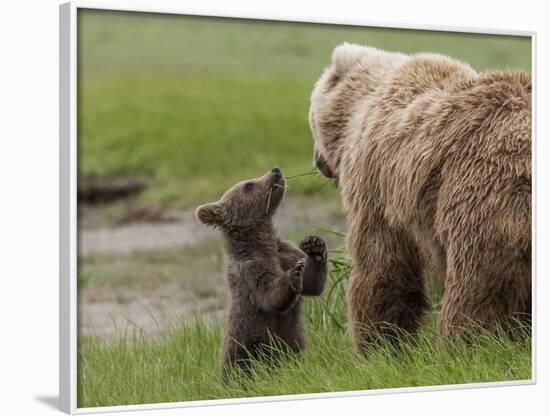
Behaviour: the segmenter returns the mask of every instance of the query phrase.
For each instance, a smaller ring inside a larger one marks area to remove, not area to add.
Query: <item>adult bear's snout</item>
[[[315,158],[315,165],[319,172],[324,176],[328,178],[334,179],[335,177],[334,173],[333,173],[325,159],[320,155],[316,153]]]

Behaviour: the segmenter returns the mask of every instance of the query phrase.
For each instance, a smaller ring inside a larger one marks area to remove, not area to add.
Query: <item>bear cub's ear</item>
[[[210,204],[205,204],[198,207],[195,212],[195,216],[198,221],[206,225],[215,226],[221,225],[223,219],[221,205],[220,203],[208,203]]]

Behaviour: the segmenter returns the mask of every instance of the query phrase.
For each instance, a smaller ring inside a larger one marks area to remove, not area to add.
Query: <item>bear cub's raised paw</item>
[[[292,290],[297,293],[301,293],[303,288],[303,277],[305,270],[305,259],[303,258],[298,259],[294,268],[290,275],[290,283]]]
[[[306,236],[300,244],[300,249],[310,256],[311,256],[317,261],[322,262],[326,261],[327,255],[327,251],[326,244],[324,240],[318,236],[314,235],[310,236]]]

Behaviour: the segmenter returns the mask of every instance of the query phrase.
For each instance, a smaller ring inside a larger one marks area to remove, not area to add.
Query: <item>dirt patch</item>
[[[86,227],[87,223],[86,216],[100,216],[99,210],[88,206],[81,211],[79,222],[83,223],[85,227],[79,227],[79,255],[84,256],[93,253],[129,253],[133,251],[161,249],[195,244],[218,236],[218,232],[198,223],[194,217],[194,210],[165,212],[160,210],[156,214],[156,218],[164,218],[165,221],[147,219],[143,221],[134,221],[127,220],[133,214],[123,214],[114,221],[115,227],[94,229]],[[345,230],[345,220],[341,207],[334,201],[312,200],[301,197],[283,202],[275,218],[275,222],[281,235],[286,238],[287,234],[296,230],[309,229],[314,232],[317,225],[325,225],[340,231]],[[100,219],[96,219],[95,223],[101,223]],[[125,208],[130,210],[136,208]]]
[[[125,254],[137,251],[160,249],[190,245],[204,241],[209,235],[208,231],[194,220],[193,212],[180,212],[175,214],[172,221],[168,223],[136,222],[110,228],[103,228],[91,230],[81,229],[79,235],[79,255],[84,256],[95,253]]]
[[[147,208],[144,215],[127,214],[140,211],[140,207],[127,201],[108,207],[97,207],[84,204],[79,208],[78,327],[81,334],[92,334],[104,337],[131,335],[135,330],[152,335],[163,329],[197,316],[207,320],[222,318],[227,307],[228,296],[226,284],[223,278],[223,251],[219,233],[200,224],[195,220],[193,210],[169,212]],[[344,231],[344,216],[337,202],[311,198],[295,197],[284,202],[274,220],[282,237],[296,241],[306,234],[317,233],[326,238],[330,249],[342,244],[336,237],[318,230],[314,226],[322,225]],[[126,215],[128,222],[120,221]]]
[[[223,293],[198,299],[175,282],[164,284],[153,290],[144,291],[135,286],[119,291],[113,291],[108,288],[94,288],[88,287],[79,289],[78,312],[78,329],[80,334],[108,337],[130,336],[137,331],[153,337],[164,329],[175,326],[181,322],[198,316],[206,320],[215,320],[223,318],[224,314],[226,301]]]
[[[138,204],[133,204],[127,207],[125,211],[116,219],[116,226],[121,226],[138,223],[169,223],[181,221],[180,215],[176,212],[169,211],[161,208],[153,204],[145,204],[142,203]]]

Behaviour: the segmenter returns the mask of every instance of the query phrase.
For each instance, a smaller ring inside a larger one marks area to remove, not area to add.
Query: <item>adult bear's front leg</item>
[[[420,259],[415,245],[407,236],[380,223],[370,227],[361,227],[360,231],[350,227],[348,234],[348,249],[353,259],[353,268],[347,290],[348,316],[354,343],[358,351],[363,352],[366,344],[375,341],[377,336],[386,336],[393,340],[400,329],[410,333],[416,333],[429,304]]]

